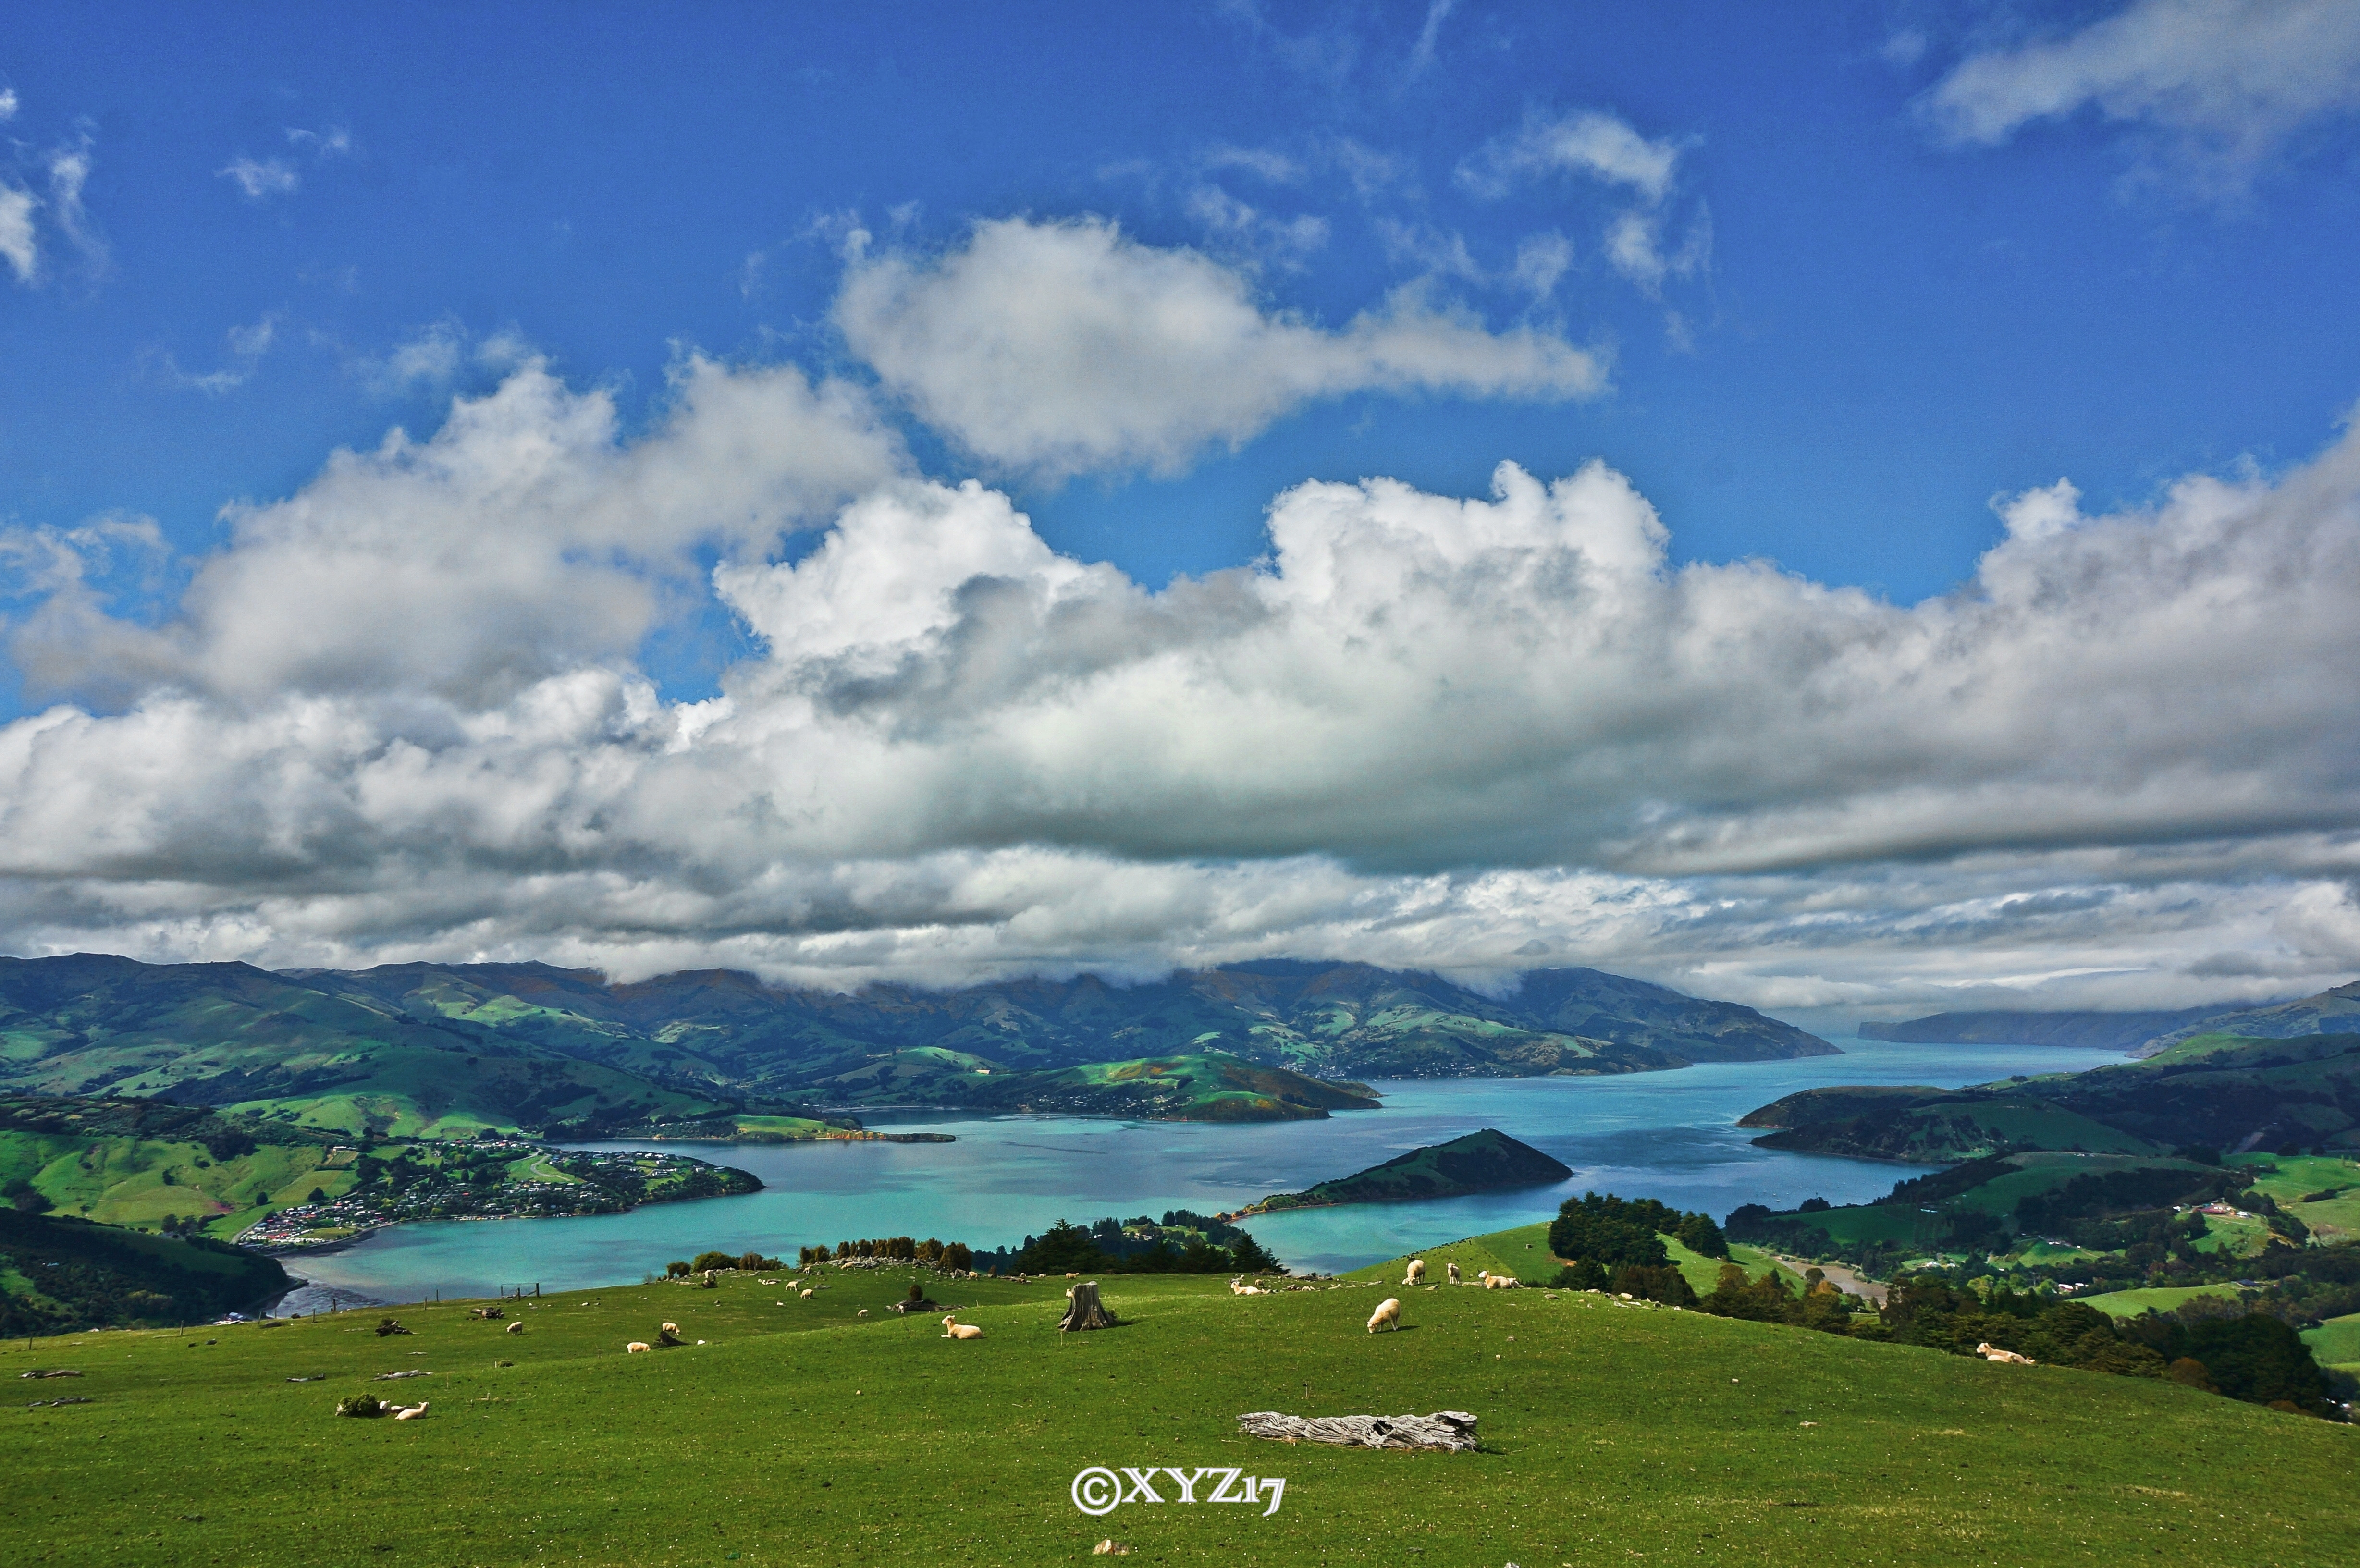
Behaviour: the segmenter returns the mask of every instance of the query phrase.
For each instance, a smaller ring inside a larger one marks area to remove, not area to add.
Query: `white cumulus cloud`
[[[290,964],[529,955],[630,973],[720,964],[815,984],[1103,968],[1121,973],[1292,953],[1495,975],[1538,963],[1588,963],[1786,1009],[2038,1002],[2158,1006],[2302,990],[2360,969],[2359,686],[2331,677],[2360,659],[2360,433],[2281,475],[2190,476],[2147,507],[2092,515],[2068,481],[2001,499],[2005,533],[1956,593],[1907,606],[1752,563],[1673,565],[1665,523],[1629,481],[1601,463],[1548,480],[1503,464],[1485,495],[1437,495],[1390,479],[1296,485],[1271,506],[1267,561],[1154,590],[1050,548],[1004,493],[914,474],[858,393],[797,371],[683,361],[669,417],[627,439],[608,401],[527,364],[429,437],[339,455],[292,496],[232,512],[230,536],[159,626],[114,614],[97,586],[96,551],[142,550],[138,527],[0,540],[26,603],[12,648],[31,681],[82,695],[0,728],[0,941],[17,952],[87,947]],[[750,637],[712,698],[668,702],[634,665],[639,638],[697,585],[686,563],[700,544],[722,551],[711,585]],[[814,549],[781,559],[781,533],[822,522]]]
[[[2064,118],[2091,108],[2108,120],[2162,130],[2212,180],[2236,181],[2293,133],[2320,118],[2360,109],[2360,6],[2344,0],[2136,0],[2121,10],[2073,31],[1969,55],[1931,89],[1920,106],[1946,138],[1957,144],[1996,145],[2030,123]]]
[[[1054,476],[1135,466],[1172,472],[1209,443],[1240,444],[1307,401],[1370,390],[1560,399],[1595,395],[1606,383],[1599,355],[1529,326],[1494,333],[1470,315],[1405,290],[1334,331],[1262,305],[1244,274],[1192,250],[1148,247],[1099,219],[1043,223],[1010,219],[978,223],[964,246],[935,258],[890,254],[853,263],[834,309],[847,343],[923,420],[993,465]]]

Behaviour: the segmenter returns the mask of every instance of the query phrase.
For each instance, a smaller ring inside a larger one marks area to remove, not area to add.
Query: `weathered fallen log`
[[[1438,1411],[1429,1415],[1355,1415],[1307,1418],[1270,1411],[1241,1414],[1236,1419],[1247,1434],[1279,1441],[1306,1441],[1335,1444],[1396,1449],[1431,1449],[1456,1452],[1474,1451],[1479,1445],[1476,1434],[1477,1416],[1463,1411]]]

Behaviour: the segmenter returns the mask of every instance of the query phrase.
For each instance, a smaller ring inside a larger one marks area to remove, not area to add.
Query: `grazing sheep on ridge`
[[[1375,1309],[1368,1322],[1368,1332],[1372,1334],[1382,1326],[1389,1330],[1399,1330],[1401,1304],[1397,1298],[1388,1298]]]
[[[954,1314],[946,1314],[943,1320],[946,1332],[943,1337],[957,1340],[977,1339],[982,1337],[984,1332],[980,1326],[956,1323]]]
[[[1448,1262],[1446,1266],[1448,1282],[1451,1285],[1456,1286],[1462,1283],[1459,1268],[1456,1262]]]
[[[1421,1258],[1413,1258],[1408,1261],[1403,1283],[1405,1287],[1422,1284],[1426,1270],[1425,1261]]]
[[[651,1352],[652,1346],[645,1342],[634,1341],[628,1343],[626,1348],[627,1354],[636,1354]]]

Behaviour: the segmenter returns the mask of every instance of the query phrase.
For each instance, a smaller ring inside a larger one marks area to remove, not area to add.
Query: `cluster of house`
[[[327,1246],[348,1242],[355,1234],[397,1222],[433,1218],[494,1218],[607,1212],[630,1206],[643,1181],[668,1174],[666,1167],[698,1165],[694,1160],[660,1153],[569,1151],[559,1159],[559,1167],[575,1181],[508,1179],[486,1188],[443,1181],[422,1181],[391,1192],[375,1191],[296,1204],[266,1214],[235,1238],[238,1245],[280,1248]],[[540,1145],[521,1143],[471,1146],[521,1157],[540,1150]],[[331,1163],[348,1151],[331,1149]]]

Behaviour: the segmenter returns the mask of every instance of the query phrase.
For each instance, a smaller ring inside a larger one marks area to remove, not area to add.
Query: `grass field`
[[[2347,1370],[2360,1370],[2360,1313],[2326,1321],[2302,1336],[2320,1363]]]
[[[1076,1560],[1109,1536],[1144,1561],[1293,1563],[1382,1558],[1470,1564],[1842,1559],[1848,1563],[2336,1563],[2359,1559],[2360,1432],[2143,1379],[2013,1367],[1571,1294],[1370,1286],[1239,1299],[1218,1279],[1134,1275],[1107,1281],[1120,1329],[1059,1336],[1060,1283],[926,1282],[987,1334],[969,1344],[881,1312],[912,1277],[909,1271],[845,1275],[810,1300],[734,1275],[715,1290],[639,1284],[508,1305],[520,1336],[449,1305],[399,1310],[412,1335],[377,1338],[372,1312],[190,1332],[111,1333],[5,1346],[0,1377],[39,1366],[77,1367],[83,1378],[6,1386],[91,1404],[9,1412],[0,1430],[11,1507],[0,1511],[0,1561],[20,1563],[322,1564],[1026,1563]],[[1266,1408],[1305,1413],[1467,1410],[1481,1417],[1482,1452],[1449,1456],[1265,1443],[1238,1434],[1235,1415]],[[1278,1514],[1229,1505],[1133,1502],[1092,1519],[1068,1499],[1076,1472],[1087,1466],[1235,1466],[1287,1482]],[[1423,1255],[1532,1276],[1546,1243],[1514,1230]],[[432,1400],[422,1421],[336,1420],[334,1399],[363,1389]],[[1404,1297],[1404,1332],[1371,1337],[1361,1321],[1383,1294]],[[671,1319],[691,1345],[646,1356],[621,1353]],[[411,1367],[432,1376],[385,1385],[370,1375]]]
[[[2152,1287],[2085,1296],[2077,1299],[2116,1318],[2134,1317],[2150,1311],[2168,1312],[2175,1309],[2192,1298],[2207,1296],[2236,1301],[2243,1293],[2236,1285],[2225,1283],[2188,1287]]]

